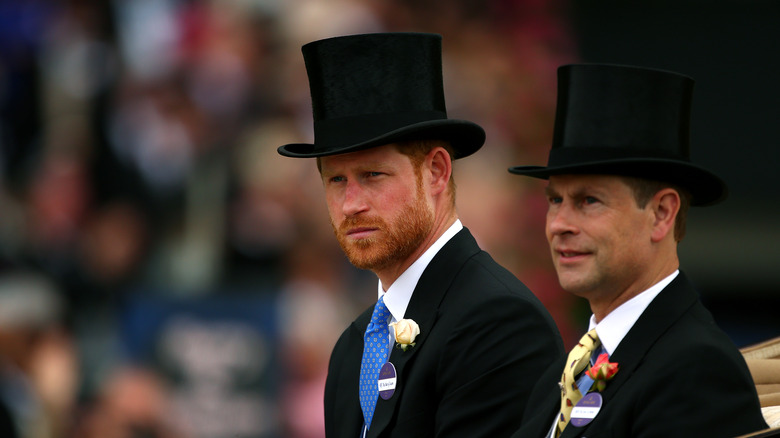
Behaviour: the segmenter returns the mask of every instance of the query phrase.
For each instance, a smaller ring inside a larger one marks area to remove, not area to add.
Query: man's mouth
[[[378,230],[378,228],[372,227],[355,227],[357,228],[352,228],[348,230],[345,234],[349,237],[355,239],[360,239],[369,237],[373,233]]]
[[[556,249],[556,253],[559,255],[562,260],[569,261],[574,261],[584,257],[590,254],[589,252],[578,251],[566,248],[567,249]]]

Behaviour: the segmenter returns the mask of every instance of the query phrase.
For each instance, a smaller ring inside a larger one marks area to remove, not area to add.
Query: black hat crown
[[[547,179],[550,175],[580,173],[634,176],[674,183],[690,191],[692,196],[691,205],[708,205],[722,201],[727,195],[726,184],[709,171],[690,162],[690,114],[694,81],[690,77],[667,71],[629,66],[598,64],[576,64],[563,66],[558,69],[558,96],[553,141],[547,166],[518,166],[508,169],[512,173]]]
[[[447,119],[443,88],[440,35],[417,33],[376,33],[331,38],[308,43],[302,49],[308,75],[312,102],[315,140],[313,144],[289,144],[277,148],[280,154],[293,157],[316,157],[350,152],[404,140],[421,139],[441,139],[451,141],[455,158],[467,156],[478,150],[485,141],[484,129],[471,122]]]

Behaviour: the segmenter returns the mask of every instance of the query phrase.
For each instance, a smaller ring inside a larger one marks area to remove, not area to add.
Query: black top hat
[[[447,119],[443,88],[440,35],[416,33],[378,33],[330,38],[306,44],[302,48],[309,79],[313,113],[315,144],[288,144],[278,148],[279,154],[292,157],[316,157],[350,152],[404,140],[421,139],[441,139],[450,141],[454,150],[454,158],[464,157],[477,151],[485,141],[484,129],[472,122]]]
[[[546,166],[516,166],[509,169],[511,173],[545,179],[555,174],[605,174],[631,176],[670,182],[689,190],[692,196],[691,205],[710,205],[722,201],[727,196],[727,186],[717,175],[690,162],[690,109],[694,82],[692,78],[668,71],[627,66],[596,64],[562,65],[558,70],[558,96],[553,143]]]

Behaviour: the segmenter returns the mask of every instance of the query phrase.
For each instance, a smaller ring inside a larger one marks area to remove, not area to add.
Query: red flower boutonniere
[[[606,387],[606,382],[611,379],[612,379],[619,369],[618,363],[609,362],[609,358],[608,354],[604,353],[598,356],[596,363],[585,373],[594,380],[593,389],[600,392]]]

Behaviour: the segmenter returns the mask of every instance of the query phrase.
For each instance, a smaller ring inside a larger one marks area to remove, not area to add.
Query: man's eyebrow
[[[596,192],[596,190],[589,187],[577,187],[572,190],[566,192],[569,197],[573,199],[580,199],[593,194],[598,197],[599,196]],[[545,189],[545,194],[548,198],[551,197],[558,197],[562,196],[560,192],[555,187],[548,185]]]
[[[332,169],[327,168],[323,166],[319,169],[321,177],[331,176],[332,175],[335,173]]]
[[[379,170],[380,171],[388,171],[394,168],[384,161],[378,160],[370,160],[352,166],[350,170],[354,172],[362,172]],[[321,171],[320,169],[321,174],[328,174],[328,175],[344,173],[344,170],[340,169],[336,170],[322,165]]]

